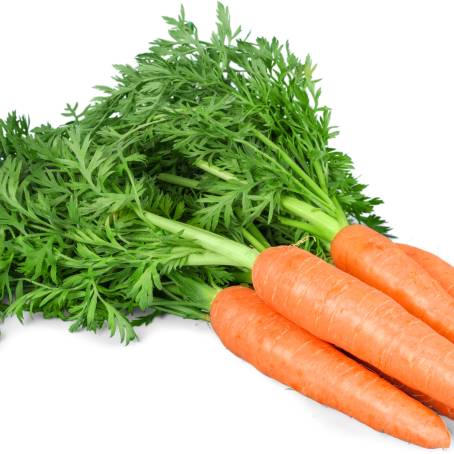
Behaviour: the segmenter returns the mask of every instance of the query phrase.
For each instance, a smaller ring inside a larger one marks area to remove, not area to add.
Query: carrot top
[[[66,135],[44,138],[44,133],[34,136],[23,134],[8,136],[9,146],[14,142],[15,154],[7,155],[0,167],[0,301],[0,313],[4,316],[15,315],[22,320],[24,312],[41,313],[47,318],[58,318],[72,322],[71,330],[83,328],[95,331],[107,324],[112,334],[117,333],[126,343],[136,338],[134,324],[149,322],[162,312],[197,319],[207,319],[213,290],[227,283],[237,283],[249,278],[241,271],[255,254],[251,248],[206,231],[209,242],[205,245],[177,231],[170,233],[150,221],[154,217],[172,222],[190,217],[192,201],[179,193],[179,187],[172,194],[159,191],[142,165],[144,156],[139,153],[125,155],[121,148],[99,146],[77,126],[73,126]],[[178,231],[186,223],[177,223]],[[208,292],[211,298],[202,298]]]
[[[144,158],[143,167],[157,177],[156,185],[167,192],[177,185],[184,189],[185,194],[198,198],[191,223],[223,234],[227,230],[231,236],[259,248],[272,244],[285,244],[297,242],[308,232],[312,236],[303,246],[323,258],[329,253],[328,243],[342,227],[351,221],[363,222],[382,232],[388,231],[383,221],[372,212],[382,200],[364,195],[364,187],[353,175],[353,166],[350,157],[333,148],[331,141],[338,133],[330,123],[331,110],[322,103],[320,85],[315,75],[315,66],[309,56],[302,61],[276,38],[251,40],[239,28],[232,27],[228,9],[218,3],[216,29],[209,40],[202,40],[195,25],[187,19],[183,8],[177,19],[165,18],[169,26],[169,38],[154,40],[147,51],[137,56],[136,66],[118,65],[115,87],[99,87],[103,94],[80,113],[69,105],[65,114],[98,145],[121,147],[126,156],[141,150]],[[70,126],[65,125],[56,131],[46,127],[34,132],[40,135],[67,135]]]
[[[21,316],[24,311],[43,312],[45,316],[72,320],[74,330],[82,327],[95,330],[107,322],[112,331],[118,330],[127,341],[135,337],[129,318],[136,308],[148,317],[165,310],[195,318],[206,318],[206,311],[192,304],[161,307],[156,301],[166,301],[169,286],[175,286],[174,277],[182,265],[198,265],[184,269],[184,275],[216,284],[244,282],[257,252],[273,244],[299,241],[305,232],[314,235],[301,246],[326,259],[328,241],[352,218],[386,230],[382,221],[371,213],[380,200],[368,198],[352,173],[352,160],[329,145],[336,132],[330,124],[330,109],[321,104],[319,86],[310,57],[302,62],[284,45],[262,38],[252,41],[231,27],[228,10],[219,3],[217,29],[209,41],[200,40],[196,27],[186,19],[183,9],[178,19],[168,19],[170,39],[156,39],[146,53],[138,55],[136,67],[119,66],[116,87],[100,87],[104,94],[79,113],[76,106],[67,106],[68,123],[58,128],[45,124],[31,131],[28,120],[13,113],[0,123],[0,296],[14,302],[0,305],[1,312]],[[215,231],[218,235],[209,236],[207,230]]]

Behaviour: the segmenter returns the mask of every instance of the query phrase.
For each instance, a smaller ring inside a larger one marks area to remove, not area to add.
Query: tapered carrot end
[[[424,447],[429,448],[449,448],[451,441],[451,436],[444,422],[437,416],[436,418],[424,427],[424,430],[420,430],[417,435],[419,439],[419,444]]]
[[[451,436],[448,430],[445,428],[444,434],[441,436],[440,437],[439,441],[438,446],[442,448],[446,448],[450,447],[451,441]]]
[[[435,441],[433,446],[429,446],[429,447],[434,448],[449,448],[451,443],[451,438],[450,434],[446,428],[444,432],[445,433],[440,433],[440,435],[439,439]]]
[[[451,436],[446,426],[444,424],[443,430],[440,430],[440,434],[438,442],[438,446],[442,448],[447,448],[450,446],[451,442]]]

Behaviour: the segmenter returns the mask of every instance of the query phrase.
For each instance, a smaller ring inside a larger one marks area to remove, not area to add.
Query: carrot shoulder
[[[363,225],[351,225],[341,230],[334,239],[331,245],[331,252],[334,263],[337,267],[389,295],[411,313],[425,322],[448,339],[454,342],[454,298],[446,292],[438,282],[415,261],[410,258],[399,246],[384,236]]]
[[[316,336],[345,350],[405,384],[449,406],[454,407],[454,345],[423,322],[412,315],[390,297],[305,251],[293,246],[281,246],[267,249],[258,256],[254,265],[252,276],[257,295],[285,317]]]
[[[449,446],[450,436],[443,422],[436,414],[389,383],[328,344],[316,338],[280,315],[264,304],[252,290],[241,287],[232,287],[220,292],[213,302],[210,316],[213,327],[225,346],[234,353],[255,366],[258,370],[321,403],[337,409],[378,430],[419,445],[432,448]]]
[[[415,261],[423,268],[454,298],[454,267],[439,257],[431,253],[415,247],[403,244],[398,244],[399,248]]]

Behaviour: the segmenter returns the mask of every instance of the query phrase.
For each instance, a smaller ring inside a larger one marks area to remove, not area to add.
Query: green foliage
[[[184,218],[186,211],[186,198],[177,187],[173,194],[163,193],[156,188],[152,179],[144,170],[145,156],[137,153],[124,154],[121,146],[98,145],[75,124],[63,134],[58,131],[31,135],[16,126],[24,122],[13,115],[0,125],[4,160],[0,167],[0,294],[2,302],[6,297],[9,303],[1,305],[4,316],[15,315],[22,320],[24,312],[41,313],[45,317],[72,321],[71,330],[83,328],[95,331],[107,325],[111,333],[119,333],[121,340],[127,343],[136,337],[131,320],[139,311],[148,320],[164,312],[195,318],[207,319],[209,303],[169,297],[168,285],[174,286],[178,270],[192,257],[202,255],[205,251],[201,245],[151,227],[143,221],[140,213],[145,210],[176,219]],[[223,267],[206,270],[201,267],[188,269],[185,275],[215,284],[225,282],[230,275]]]
[[[324,211],[335,219],[366,223],[382,233],[389,231],[373,209],[383,201],[364,195],[366,187],[353,176],[353,164],[348,156],[332,148],[330,142],[338,133],[330,123],[330,109],[322,104],[319,82],[314,76],[316,68],[309,56],[302,62],[291,51],[288,44],[283,45],[276,39],[259,38],[253,42],[241,36],[241,29],[232,30],[228,9],[218,2],[217,28],[208,42],[200,39],[195,25],[187,20],[183,8],[177,19],[165,18],[170,27],[170,39],[159,39],[153,42],[148,51],[137,56],[137,67],[118,66],[117,86],[113,88],[101,87],[105,94],[94,101],[77,120],[84,129],[97,132],[95,139],[101,143],[124,142],[132,151],[140,149],[146,154],[150,171],[174,173],[184,177],[200,179],[197,208],[194,214],[195,224],[214,230],[221,224],[233,234],[234,226],[255,223],[262,230],[278,222],[276,217],[283,212],[280,202],[283,195],[295,196]],[[227,180],[200,168],[201,161],[229,175]],[[292,237],[291,227],[281,226],[287,238]],[[322,243],[315,238],[314,251],[320,250]],[[272,234],[266,239],[275,245],[275,238]]]
[[[382,200],[364,195],[365,186],[354,177],[351,159],[330,145],[338,131],[330,125],[330,109],[321,103],[321,93],[311,58],[301,61],[277,39],[258,38],[253,42],[231,27],[228,9],[218,3],[216,30],[209,41],[200,40],[196,26],[187,20],[183,8],[178,18],[167,18],[170,38],[154,40],[148,51],[137,56],[137,66],[116,65],[115,87],[98,87],[101,94],[87,108],[67,104],[64,114],[68,122],[57,129],[46,123],[30,132],[28,119],[12,114],[0,122],[0,277],[0,313],[23,318],[24,311],[71,321],[71,331],[83,328],[95,331],[106,327],[126,343],[136,338],[134,326],[148,323],[164,312],[196,319],[208,318],[209,304],[217,287],[250,279],[243,271],[226,265],[211,266],[202,243],[164,232],[146,222],[142,214],[147,211],[211,230],[235,240],[263,248],[270,244],[296,244],[329,261],[328,244],[316,234],[317,226],[282,222],[282,215],[299,221],[284,211],[281,200],[289,195],[300,199],[342,223],[346,219],[365,223],[382,232],[388,232],[383,220],[372,211]],[[173,185],[158,178],[162,172],[192,179],[190,187]],[[184,266],[196,257],[203,266]]]

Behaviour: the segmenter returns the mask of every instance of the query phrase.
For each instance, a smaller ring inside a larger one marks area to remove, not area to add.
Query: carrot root
[[[267,249],[259,255],[254,265],[252,277],[258,296],[279,313],[316,336],[345,350],[405,384],[449,406],[454,408],[454,345],[423,322],[412,315],[390,297],[305,251],[293,246],[281,246]]]
[[[431,253],[415,247],[403,244],[398,244],[398,247],[402,250],[430,274],[453,298],[454,296],[454,267],[439,257]]]
[[[364,225],[351,225],[338,232],[331,245],[331,252],[334,263],[339,268],[387,294],[399,303],[408,311],[425,322],[445,337],[454,342],[454,298],[446,292],[438,282],[415,261],[410,258],[399,246],[384,236]]]
[[[212,305],[211,318],[213,327],[225,346],[234,353],[250,363],[263,373],[291,387],[316,401],[339,410],[380,431],[427,448],[447,447],[450,443],[450,436],[443,421],[433,412],[392,385],[325,342],[321,341],[283,317],[264,304],[252,290],[242,287],[232,287],[219,292]]]
[[[402,383],[396,379],[385,374],[373,366],[369,364],[364,362],[353,356],[348,354],[348,352],[343,352],[348,356],[352,358],[357,361],[365,367],[375,373],[389,382],[394,386],[420,402],[424,405],[430,408],[439,414],[447,417],[454,420],[454,408],[448,406],[443,403],[438,401],[423,393],[409,387]]]

